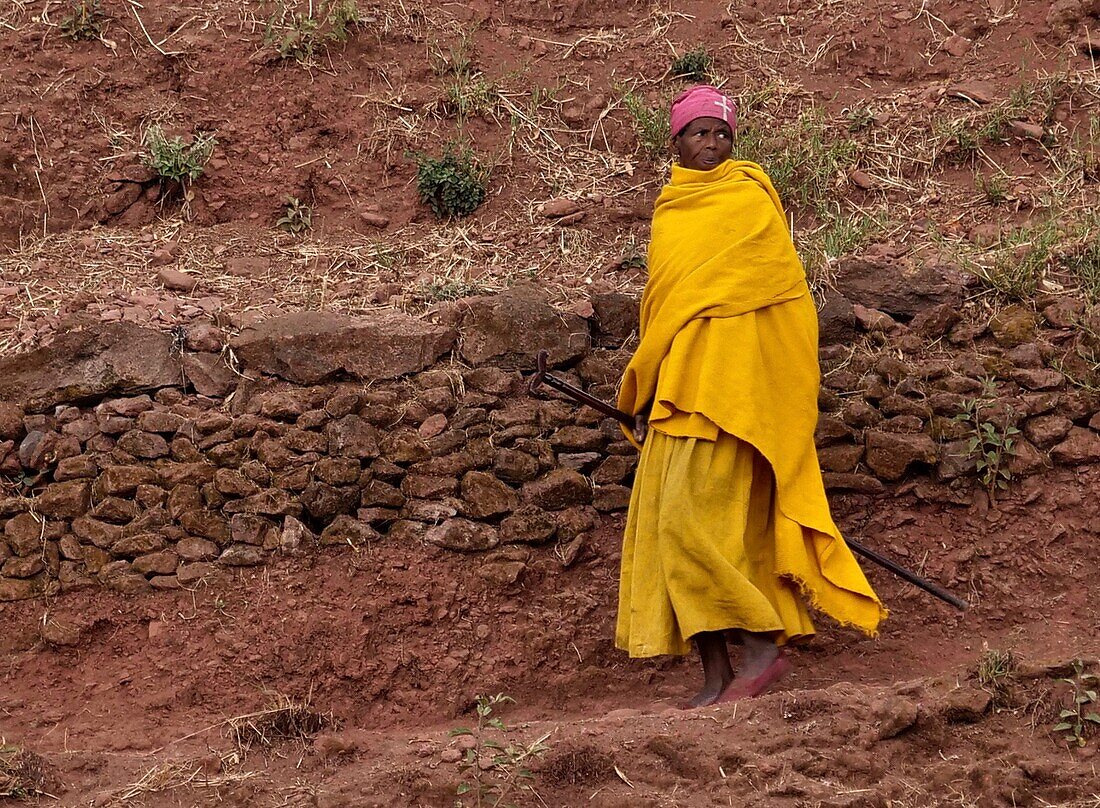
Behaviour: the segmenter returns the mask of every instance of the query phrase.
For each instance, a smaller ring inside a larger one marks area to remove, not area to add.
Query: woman
[[[782,646],[815,633],[806,603],[873,636],[886,613],[831,519],[814,446],[819,378],[816,311],[775,190],[765,172],[755,163],[730,160],[737,107],[714,87],[698,86],[685,91],[672,103],[672,144],[677,156],[670,181],[656,201],[649,254],[649,279],[641,301],[641,341],[623,377],[618,406],[637,417],[632,437],[642,448],[624,535],[616,645],[636,657],[688,653],[693,642],[703,663],[704,685],[689,707],[759,695],[789,670]],[[727,647],[727,636],[743,646],[741,665],[735,676]]]

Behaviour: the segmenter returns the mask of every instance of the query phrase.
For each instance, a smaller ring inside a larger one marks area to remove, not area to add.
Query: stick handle
[[[634,426],[634,417],[603,401],[589,394],[569,383],[547,372],[547,351],[540,351],[537,358],[538,370],[530,380],[529,389],[533,394],[542,383],[564,394],[579,402],[615,419],[630,428]]]
[[[543,376],[542,381],[548,386],[573,398],[579,402],[595,409],[603,414],[616,419],[625,425],[633,428],[634,422],[633,417],[611,405],[590,395],[557,377],[548,374]]]

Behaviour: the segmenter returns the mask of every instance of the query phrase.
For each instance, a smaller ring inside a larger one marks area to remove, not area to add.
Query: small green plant
[[[532,791],[533,773],[527,768],[529,761],[537,759],[550,749],[544,743],[551,733],[546,733],[530,743],[513,743],[506,740],[511,730],[494,712],[499,705],[515,701],[502,693],[492,696],[478,696],[476,702],[477,725],[473,728],[456,728],[449,733],[453,737],[468,736],[471,740],[459,765],[467,779],[456,788],[456,808],[476,807],[503,808],[513,805],[505,800],[515,792]],[[493,731],[499,734],[500,740],[492,737]]]
[[[845,110],[845,115],[847,122],[847,131],[852,134],[868,130],[872,127],[875,121],[874,113],[868,107],[858,107]]]
[[[480,165],[472,151],[467,148],[459,148],[453,143],[447,145],[441,157],[432,157],[422,154],[417,156],[417,189],[421,201],[430,206],[434,213],[441,218],[463,217],[470,214],[482,204],[487,192],[487,170]]]
[[[99,0],[73,0],[69,14],[59,22],[59,29],[63,35],[75,41],[100,39],[103,35],[105,17],[100,6]]]
[[[1068,745],[1080,747],[1085,746],[1090,736],[1100,725],[1100,712],[1096,712],[1100,701],[1098,694],[1100,687],[1100,676],[1086,672],[1082,662],[1077,660],[1074,664],[1074,676],[1058,680],[1069,687],[1069,691],[1066,697],[1069,703],[1059,713],[1059,722],[1051,730],[1056,733],[1061,733]]]
[[[1000,205],[1007,201],[1009,197],[1008,181],[1004,174],[978,174],[977,181],[977,186],[987,204],[994,206]]]
[[[987,647],[979,659],[975,673],[979,686],[990,694],[994,707],[1004,706],[1008,699],[1011,680],[1017,668],[1017,662],[1012,652],[995,650]]]
[[[104,31],[105,16],[102,11],[99,0],[73,0],[70,7],[70,13],[60,21],[59,26],[60,32],[65,36],[75,41],[100,39]]]
[[[184,186],[201,176],[217,144],[214,132],[196,132],[188,142],[179,136],[168,138],[159,125],[154,124],[145,131],[142,140],[145,150],[143,162],[153,170],[162,181],[172,181]]]
[[[959,118],[945,120],[939,119],[933,124],[936,145],[936,154],[949,163],[959,165],[974,163],[985,146],[1007,142],[1006,127],[1010,117],[1008,107],[1000,106],[984,110],[980,113]]]
[[[1094,211],[1090,218],[1073,229],[1071,241],[1060,248],[1059,262],[1071,275],[1092,303],[1100,302],[1100,214]]]
[[[429,54],[429,62],[434,73],[441,78],[449,74],[458,77],[469,77],[474,71],[473,59],[470,54],[471,48],[471,43],[468,35],[464,34],[456,41],[447,47],[446,52],[438,42],[433,41],[430,45]]]
[[[0,478],[0,487],[10,490],[15,496],[26,497],[33,496],[36,488],[44,479],[46,472],[35,472],[23,470],[13,475]]]
[[[1100,181],[1100,119],[1093,115],[1090,119],[1088,132],[1083,134],[1078,133],[1074,136],[1071,151],[1071,162],[1084,181],[1094,183]]]
[[[285,203],[284,214],[276,221],[276,227],[289,233],[298,234],[310,229],[312,225],[312,208],[304,204],[296,197],[289,197]]]
[[[264,45],[274,48],[283,59],[293,59],[301,64],[312,64],[318,54],[332,42],[345,42],[350,35],[351,29],[360,22],[361,14],[356,0],[318,0],[310,3],[305,13],[293,9],[283,0],[277,0],[275,12],[268,19],[264,35]]]
[[[885,221],[881,214],[875,216],[860,212],[846,215],[837,210],[819,210],[818,215],[822,220],[821,225],[809,234],[806,245],[799,248],[803,255],[807,271],[812,279],[817,279],[840,258],[857,251],[885,228]]]
[[[967,456],[975,461],[978,478],[994,500],[997,490],[1005,490],[1013,477],[1007,463],[1016,453],[1016,436],[1020,433],[1017,428],[1008,423],[996,423],[985,418],[988,401],[970,400],[965,403],[964,411],[955,417],[956,420],[969,426],[972,431],[967,443]]]
[[[497,88],[481,73],[474,75],[458,75],[446,85],[446,96],[445,103],[448,111],[452,111],[463,121],[473,115],[488,115],[495,109],[499,96]]]
[[[409,254],[405,251],[388,244],[376,244],[369,255],[369,264],[388,273],[397,268],[406,264],[410,259]]]
[[[476,281],[461,277],[456,277],[449,275],[437,275],[420,285],[419,296],[426,300],[435,302],[453,300],[483,293],[487,291],[483,286]]]
[[[649,156],[657,158],[665,154],[669,147],[669,114],[663,105],[651,106],[631,91],[623,95],[623,104],[630,115],[641,147]]]
[[[1001,104],[1001,112],[1004,119],[1033,117],[1033,119],[1045,125],[1050,123],[1053,111],[1064,91],[1068,89],[1064,84],[1065,78],[1055,75],[1039,80],[1033,84],[1021,84],[1011,92],[1007,101]]]
[[[1100,241],[1093,241],[1072,254],[1063,258],[1063,264],[1073,273],[1088,297],[1093,302],[1100,302]]]
[[[476,69],[471,55],[471,44],[468,36],[463,35],[458,41],[450,45],[446,51],[437,43],[432,44],[429,51],[429,59],[434,73],[444,80],[444,95],[442,106],[445,113],[456,115],[461,121],[473,115],[487,115],[495,111],[499,98],[498,88],[482,73]]]
[[[670,67],[670,72],[673,78],[692,81],[707,81],[710,77],[710,72],[713,61],[702,46],[679,56],[674,59]]]
[[[1035,225],[1017,228],[1005,234],[999,246],[968,257],[963,257],[964,264],[987,286],[1008,298],[1027,302],[1034,296],[1040,284],[1056,260],[1055,251],[1061,239],[1058,222],[1053,218]]]

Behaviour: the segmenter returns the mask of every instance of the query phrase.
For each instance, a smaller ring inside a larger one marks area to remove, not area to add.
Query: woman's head
[[[670,118],[671,122],[672,143],[682,167],[700,170],[711,170],[730,157],[737,112],[736,104],[711,85],[699,85],[683,92],[673,101]]]

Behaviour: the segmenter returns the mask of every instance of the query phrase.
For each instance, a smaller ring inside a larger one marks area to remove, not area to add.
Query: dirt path
[[[1100,475],[1090,471],[1073,478],[1067,472],[1004,498],[997,510],[952,508],[904,497],[872,518],[862,536],[972,599],[973,609],[961,615],[875,569],[869,573],[893,614],[875,641],[824,624],[817,639],[795,655],[796,669],[776,692],[752,704],[685,713],[675,708],[696,684],[693,661],[630,662],[610,647],[618,525],[608,524],[582,564],[564,571],[555,559],[534,560],[519,586],[489,585],[447,555],[385,545],[361,554],[335,552],[303,571],[282,564],[193,592],[163,593],[135,600],[91,590],[48,605],[27,603],[2,606],[6,663],[0,674],[0,734],[45,757],[63,785],[62,805],[99,805],[158,766],[166,783],[197,767],[219,785],[151,791],[134,804],[161,805],[444,805],[460,779],[455,765],[439,757],[453,743],[446,730],[470,724],[476,695],[505,692],[517,701],[497,710],[525,741],[551,732],[533,784],[547,805],[580,804],[579,794],[599,791],[598,805],[717,805],[761,791],[774,805],[933,805],[954,798],[981,804],[1078,804],[1097,791],[1095,744],[1071,752],[1052,733],[1065,664],[1046,677],[1040,665],[1100,655],[1100,609],[1094,596],[1100,576],[1092,560],[1098,504],[1088,496]],[[233,718],[271,709],[282,697],[334,720],[334,729],[243,751],[226,733]],[[989,651],[1013,652],[1023,672],[994,710],[973,677]],[[851,499],[837,501],[841,522],[853,532],[868,503]],[[314,802],[290,802],[292,790],[322,795]]]

